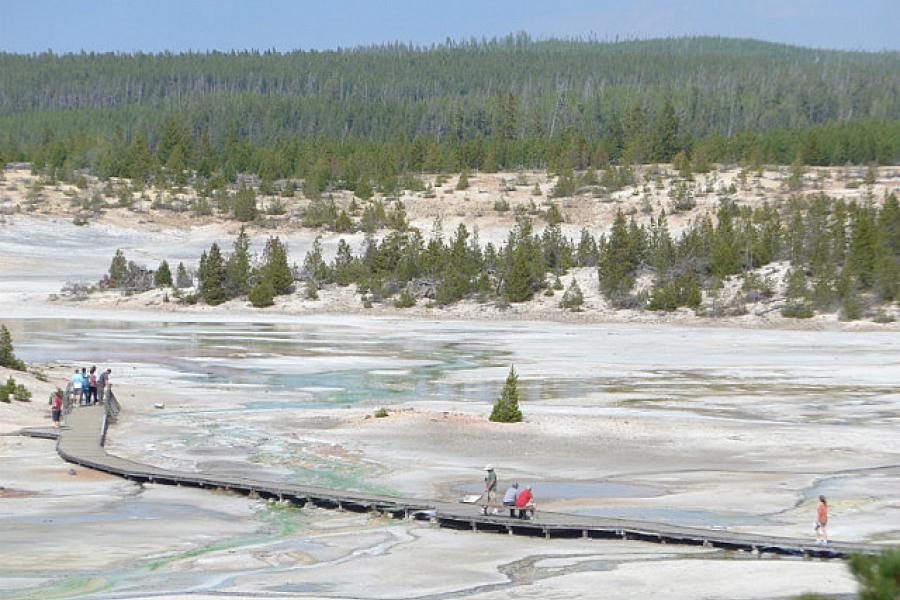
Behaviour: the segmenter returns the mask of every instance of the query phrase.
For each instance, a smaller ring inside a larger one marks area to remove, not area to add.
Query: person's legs
[[[91,388],[90,387],[90,392],[92,399],[92,404],[97,404],[98,402],[98,391],[96,386]]]
[[[827,532],[826,525],[822,525],[820,528],[822,535],[822,543],[824,544],[828,544],[828,537]]]

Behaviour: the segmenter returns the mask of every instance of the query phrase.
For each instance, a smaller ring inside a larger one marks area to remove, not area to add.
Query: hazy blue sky
[[[594,36],[600,39],[694,35],[749,37],[814,47],[873,50],[900,50],[900,0],[383,0],[0,0],[0,50],[24,53],[44,51],[141,51],[273,48],[280,50],[344,47],[398,40],[426,44],[446,39],[500,35],[524,30],[536,37]]]

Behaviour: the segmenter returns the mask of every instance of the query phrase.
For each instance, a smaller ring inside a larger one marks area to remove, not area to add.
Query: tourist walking
[[[515,517],[516,501],[519,493],[518,490],[519,486],[518,482],[513,482],[504,494],[503,505],[509,509],[509,517]]]
[[[82,368],[81,373],[82,380],[81,383],[81,403],[79,404],[85,405],[89,403],[89,390],[90,392],[89,378],[86,368]]]
[[[51,396],[51,410],[52,420],[56,428],[60,428],[60,423],[63,401],[63,392],[58,388]]]
[[[71,397],[73,404],[76,400],[80,404],[82,401],[81,397],[82,383],[82,378],[81,371],[76,367],[75,372],[70,381],[72,398]]]
[[[484,479],[485,489],[482,498],[485,502],[483,509],[483,514],[487,515],[489,506],[496,505],[498,481],[497,476],[492,465],[488,465],[483,469],[487,472]],[[496,514],[496,509],[493,510]]]
[[[815,527],[816,539],[816,544],[827,545],[828,541],[827,531],[828,513],[827,501],[824,495],[820,495],[817,510],[817,515]]]
[[[98,402],[97,393],[97,381],[96,366],[92,366],[89,371],[88,380],[89,389],[87,405],[95,404]]]

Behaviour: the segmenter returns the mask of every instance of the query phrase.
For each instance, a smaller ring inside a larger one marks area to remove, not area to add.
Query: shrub
[[[376,418],[384,418],[389,416],[389,412],[384,408],[380,408],[375,411],[374,416]]]
[[[400,294],[393,304],[395,308],[410,308],[416,305],[416,299],[409,289],[404,289]]]
[[[564,218],[562,214],[559,210],[556,204],[551,204],[547,210],[545,215],[545,219],[549,225],[556,225],[564,222]]]
[[[801,300],[792,300],[787,303],[781,312],[782,316],[789,318],[796,318],[805,319],[812,318],[815,314],[815,313],[812,307],[808,302]]]
[[[11,376],[4,385],[0,387],[0,401],[9,402],[9,397],[12,396],[17,401],[26,402],[30,402],[32,395],[30,391],[22,384],[17,384]]]
[[[262,277],[255,284],[248,295],[249,300],[253,306],[258,308],[272,306],[274,303],[274,288],[270,280],[266,277]]]
[[[582,292],[576,280],[573,278],[568,288],[564,294],[559,305],[562,308],[577,312],[582,310],[581,308],[584,302]]]

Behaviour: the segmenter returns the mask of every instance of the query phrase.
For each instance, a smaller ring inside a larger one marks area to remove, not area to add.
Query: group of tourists
[[[89,368],[84,367],[76,368],[74,373],[69,382],[68,387],[69,400],[73,405],[77,402],[79,406],[86,406],[101,403],[107,391],[111,389],[111,368],[98,372],[96,365]],[[59,428],[65,400],[63,391],[58,389],[50,395],[51,415],[55,427]]]
[[[98,389],[102,391],[108,389],[110,382],[111,369],[107,368],[106,370],[99,373],[96,366],[91,366],[89,370],[83,366],[80,370],[76,368],[70,382],[73,396],[73,402],[76,398],[79,405],[84,406],[96,404],[100,401],[98,394]]]
[[[525,519],[534,518],[536,507],[532,487],[528,484],[521,490],[518,482],[514,481],[507,489],[502,500],[502,507],[509,510],[509,517],[514,518]],[[483,514],[487,515],[489,510],[498,515],[499,509],[497,503],[497,497],[498,479],[493,466],[489,465],[485,467],[485,490],[481,497]]]

